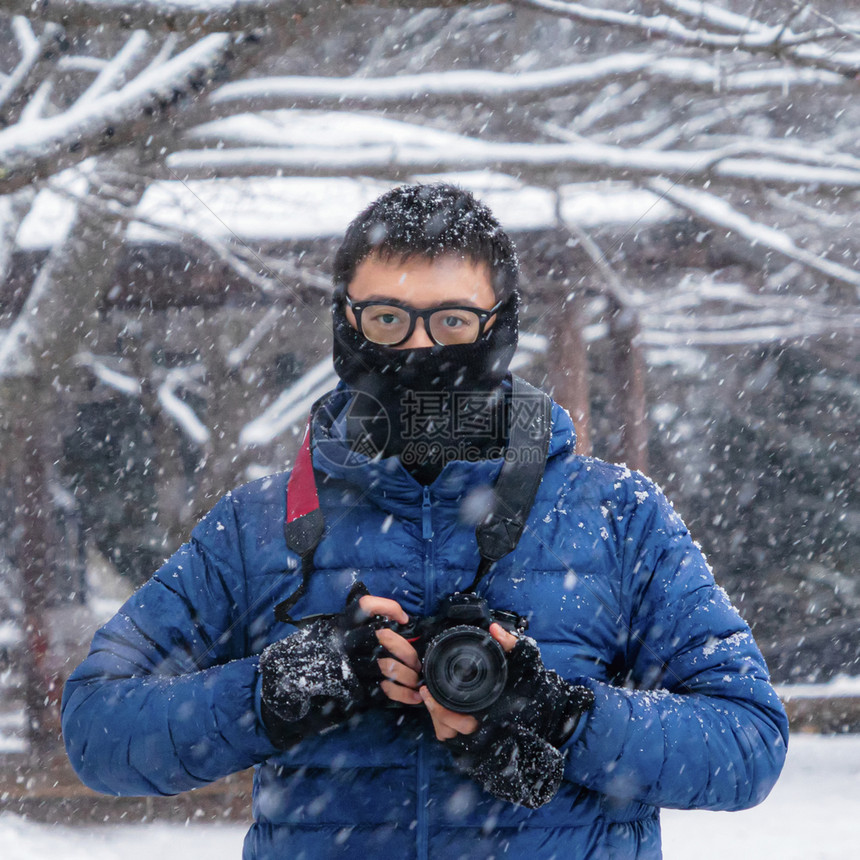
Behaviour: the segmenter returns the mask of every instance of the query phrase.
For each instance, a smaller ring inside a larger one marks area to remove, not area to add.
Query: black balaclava
[[[519,295],[514,291],[498,312],[492,326],[476,343],[411,349],[396,349],[369,342],[347,320],[342,292],[333,302],[334,366],[339,377],[357,394],[347,416],[347,435],[354,448],[370,455],[397,456],[420,483],[431,483],[451,459],[475,459],[501,455],[507,436],[506,428],[507,408],[501,387],[517,345]]]

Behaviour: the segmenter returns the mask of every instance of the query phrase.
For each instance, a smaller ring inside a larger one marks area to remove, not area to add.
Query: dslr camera
[[[506,654],[489,632],[490,623],[496,622],[510,632],[518,634],[527,630],[528,620],[513,612],[491,609],[485,599],[469,593],[456,593],[442,600],[436,615],[412,619],[406,624],[386,624],[412,644],[422,662],[424,683],[437,702],[452,711],[470,714],[485,711],[499,698],[506,684],[508,673]]]

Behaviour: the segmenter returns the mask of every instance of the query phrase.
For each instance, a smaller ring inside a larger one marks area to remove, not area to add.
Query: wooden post
[[[557,310],[550,334],[549,380],[552,394],[556,401],[570,412],[576,428],[576,450],[578,454],[590,455],[592,451],[592,437],[590,399],[590,379],[587,350],[582,330],[583,311],[581,293],[576,293],[567,298]]]
[[[636,313],[612,300],[609,316],[609,336],[612,359],[612,368],[614,399],[618,406],[621,435],[621,456],[628,466],[644,471],[648,470],[648,430],[644,384],[644,365],[640,347],[637,342],[640,327]]]
[[[23,648],[24,696],[27,718],[27,732],[32,752],[51,751],[56,746],[60,732],[59,708],[61,685],[51,666],[48,608],[53,597],[52,552],[57,537],[53,501],[50,494],[51,465],[55,448],[40,424],[28,421],[35,411],[51,424],[43,410],[48,405],[43,402],[40,409],[34,401],[39,397],[39,385],[27,385],[27,397],[31,402],[22,408],[13,424],[12,441],[16,455],[13,467],[15,491],[15,562],[19,571],[24,612],[22,622],[24,638]]]

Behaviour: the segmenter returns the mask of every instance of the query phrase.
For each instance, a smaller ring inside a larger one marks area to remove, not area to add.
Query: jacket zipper
[[[423,738],[419,741],[417,771],[417,852],[418,860],[428,860],[429,854],[428,819],[429,785],[429,768],[427,758],[428,739]],[[433,532],[431,518],[431,503],[429,486],[425,485],[423,489],[422,512],[422,538],[424,542],[424,586],[425,596],[424,609],[427,613],[433,605]]]

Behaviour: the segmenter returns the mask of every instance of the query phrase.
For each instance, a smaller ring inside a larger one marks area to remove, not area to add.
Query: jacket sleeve
[[[246,639],[249,621],[244,591],[244,573],[233,499],[228,494],[195,529],[191,537],[95,636],[88,656],[70,677],[64,690],[62,706],[63,735],[70,761],[83,782],[99,792],[121,795],[173,794],[202,785],[260,762],[275,752],[260,719],[258,697],[258,656],[249,656]]]
[[[766,665],[749,629],[713,577],[703,555],[662,493],[639,474],[629,478],[629,500],[608,506],[604,513],[617,541],[624,617],[620,620],[627,676],[616,685],[585,680],[595,693],[595,704],[579,733],[567,744],[566,778],[614,798],[664,807],[737,810],[762,802],[777,780],[786,754],[788,731],[786,714],[769,680]]]

